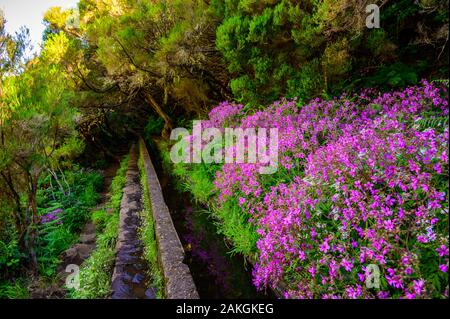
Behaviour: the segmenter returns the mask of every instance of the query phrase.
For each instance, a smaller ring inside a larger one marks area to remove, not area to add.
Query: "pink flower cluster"
[[[445,127],[425,128],[420,124],[423,117],[430,118],[448,116],[448,89],[443,85],[423,81],[420,85],[397,92],[378,94],[372,90],[366,90],[357,95],[340,97],[327,101],[317,99],[304,106],[298,107],[295,101],[282,100],[250,115],[244,115],[240,105],[224,103],[212,110],[206,126],[275,127],[279,129],[280,170],[274,175],[258,175],[258,164],[224,164],[216,174],[215,185],[219,193],[218,201],[234,200],[255,225],[260,238],[257,244],[259,255],[254,271],[254,283],[258,287],[285,285],[287,298],[423,298],[448,296],[449,231],[448,226],[448,123]],[[366,287],[367,265],[376,264],[380,270],[380,287],[376,289]]]

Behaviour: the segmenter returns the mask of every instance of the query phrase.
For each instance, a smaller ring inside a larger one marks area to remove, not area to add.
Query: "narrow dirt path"
[[[141,201],[142,193],[139,170],[137,165],[138,155],[136,145],[133,145],[130,152],[129,164],[126,176],[127,181],[126,186],[123,191],[120,213],[119,232],[116,248],[117,253],[115,266],[112,278],[112,299],[156,299],[155,293],[150,286],[147,276],[147,264],[143,258],[143,245],[139,236],[139,227],[141,224],[140,213],[142,210],[142,205]]]

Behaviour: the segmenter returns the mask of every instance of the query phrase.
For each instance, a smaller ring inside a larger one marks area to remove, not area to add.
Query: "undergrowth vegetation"
[[[44,281],[50,281],[54,278],[60,259],[60,254],[78,240],[78,233],[87,220],[89,211],[97,202],[99,192],[103,182],[102,176],[97,172],[76,167],[57,175],[57,181],[61,181],[58,187],[53,176],[49,174],[39,180],[39,189],[37,193],[37,199],[39,222],[37,226],[37,239],[36,252],[39,265],[39,273]],[[7,242],[0,240],[0,270],[3,275],[17,273],[25,257],[20,251],[15,240]],[[0,297],[12,298],[25,296],[28,284],[25,279],[18,278],[11,282],[5,281],[0,284]]]
[[[153,216],[151,208],[151,202],[149,194],[147,179],[142,156],[142,149],[143,145],[140,145],[140,154],[138,162],[138,165],[140,173],[140,181],[142,189],[142,204],[143,208],[141,215],[140,237],[144,247],[144,258],[148,264],[148,277],[151,281],[150,286],[156,290],[156,295],[158,299],[164,298],[164,281],[158,259],[158,248],[154,225]]]
[[[67,185],[66,190],[55,189],[52,185],[52,179],[49,175],[41,181],[38,193],[38,202],[40,214],[40,219],[38,247],[37,254],[41,273],[46,276],[50,277],[54,275],[59,262],[59,255],[71,245],[78,240],[78,234],[88,219],[90,209],[95,206],[99,198],[98,193],[103,185],[103,179],[101,175],[94,171],[80,169],[73,171],[67,171],[64,175],[64,180]]]
[[[30,297],[29,291],[28,290],[26,281],[22,279],[18,279],[13,282],[5,282],[7,281],[0,282],[0,298],[3,299],[26,299]]]
[[[212,216],[212,222],[217,224],[217,232],[223,235],[225,239],[232,243],[230,250],[231,253],[239,253],[251,258],[257,253],[256,244],[258,238],[255,226],[248,222],[250,215],[243,212],[237,204],[237,200],[230,199],[229,201],[222,203],[217,203],[215,199],[218,193],[216,188],[213,183],[216,170],[217,172],[222,166],[214,163],[208,165],[203,163],[191,165],[182,162],[178,163],[172,163],[170,156],[170,143],[162,141],[159,145],[164,169],[175,177],[178,182],[175,186],[182,192],[189,192],[193,200],[199,204],[206,206],[208,211]]]
[[[126,183],[126,173],[128,166],[128,155],[122,159],[122,160],[110,187],[110,199],[104,208],[93,213],[92,220],[96,225],[98,233],[96,244],[96,248],[92,253],[90,257],[85,261],[80,269],[79,277],[80,281],[80,289],[77,290],[73,289],[69,292],[72,298],[92,299],[93,298],[107,298],[110,292],[112,269],[114,265],[116,240],[118,236],[119,214],[123,189]]]

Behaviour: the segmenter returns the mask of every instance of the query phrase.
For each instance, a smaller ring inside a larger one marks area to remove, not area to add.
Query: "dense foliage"
[[[269,103],[283,96],[290,98],[295,97],[306,101],[316,96],[338,92],[345,88],[376,85],[398,87],[417,83],[420,77],[448,73],[446,42],[448,38],[448,1],[344,1],[284,0],[280,1],[216,0],[211,2],[213,10],[222,21],[217,30],[216,45],[223,55],[233,79],[230,84],[233,93],[240,102],[254,104]],[[381,29],[370,29],[366,27],[366,6],[371,3],[380,5]]]
[[[0,235],[13,236],[9,240],[16,240],[22,252],[29,254],[29,262],[36,271],[38,267],[35,247],[37,243],[37,226],[39,222],[37,196],[39,179],[46,173],[58,180],[56,172],[60,171],[66,161],[82,151],[83,145],[75,128],[76,109],[70,106],[69,101],[71,92],[60,66],[52,63],[47,46],[40,57],[28,63],[26,72],[20,72],[24,66],[22,56],[26,43],[26,31],[14,37],[6,36],[4,30],[3,16],[0,16],[1,50],[0,55],[2,59],[0,100],[1,104],[0,125],[0,193],[2,219],[6,224],[13,225],[12,229],[5,225],[6,230]]]
[[[48,41],[57,41],[66,48],[61,57],[61,63],[70,70],[80,89],[88,93],[87,103],[95,103],[94,98],[101,98],[102,108],[131,102],[144,104],[165,121],[165,132],[172,127],[171,113],[181,113],[174,108],[184,108],[186,112],[205,113],[211,99],[217,101],[223,98],[227,91],[223,66],[218,53],[214,48],[215,21],[206,13],[207,5],[199,0],[161,2],[129,1],[98,1],[80,0],[79,5],[80,25],[66,25],[66,19],[72,13],[56,7],[46,13],[45,18],[48,23]]]
[[[39,180],[37,197],[38,217],[38,224],[34,226],[37,231],[37,238],[35,246],[36,254],[39,267],[39,273],[42,277],[51,281],[54,277],[60,262],[60,254],[78,240],[78,234],[80,229],[88,219],[88,212],[97,202],[100,189],[102,185],[102,176],[96,172],[78,168],[74,168],[56,176],[62,180],[64,175],[63,189],[59,188],[50,174]],[[8,277],[19,273],[22,265],[26,264],[27,256],[21,249],[13,230],[9,228],[3,228],[3,237],[0,241],[0,298],[9,297],[21,297],[29,284],[22,279],[18,279],[12,284],[5,281]]]
[[[448,86],[424,81],[421,85],[394,92],[380,94],[373,90],[365,90],[358,94],[346,95],[330,100],[316,99],[301,107],[293,100],[282,100],[252,114],[245,114],[242,105],[224,103],[212,110],[208,120],[202,123],[204,127],[277,127],[279,131],[280,166],[277,173],[272,175],[260,175],[258,169],[262,164],[256,163],[215,165],[211,167],[177,164],[176,172],[189,180],[193,194],[209,179],[215,185],[202,194],[210,194],[214,213],[221,223],[220,229],[230,238],[238,251],[255,258],[254,281],[259,288],[282,285],[286,287],[286,297],[307,298],[417,298],[423,298],[448,296],[448,136]],[[367,289],[365,285],[365,269],[370,263],[380,266],[382,278],[380,290]]]

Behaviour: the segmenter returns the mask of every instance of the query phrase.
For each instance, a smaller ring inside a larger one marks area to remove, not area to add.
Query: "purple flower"
[[[323,243],[320,246],[320,251],[325,252],[323,253],[327,253],[330,249],[330,247],[328,243],[328,239],[325,239]]]
[[[439,246],[441,247],[436,248],[436,250],[438,253],[439,257],[441,257],[448,256],[449,254],[449,249],[444,245]]]
[[[414,292],[418,295],[420,296],[422,293],[424,289],[425,285],[425,281],[422,279],[418,280],[415,280],[413,281],[414,285]]]
[[[445,273],[449,272],[448,271],[448,265],[444,264],[443,264],[439,265],[440,272],[441,271]]]
[[[290,298],[322,297],[327,298],[359,298],[363,296],[357,286],[366,278],[355,270],[355,260],[362,264],[377,263],[396,296],[407,298],[423,297],[430,278],[417,279],[413,276],[421,266],[423,251],[431,249],[437,252],[435,258],[441,271],[448,266],[448,246],[444,212],[448,211],[447,196],[436,183],[448,169],[448,150],[449,130],[447,125],[442,130],[424,129],[404,123],[415,123],[427,112],[439,117],[448,114],[448,88],[444,85],[424,81],[419,85],[381,94],[370,88],[352,96],[348,94],[328,101],[317,98],[299,108],[295,101],[283,99],[251,114],[244,114],[242,105],[224,102],[211,111],[204,127],[265,128],[278,128],[280,165],[291,169],[281,173],[289,175],[280,182],[279,174],[268,178],[259,174],[260,163],[226,163],[216,172],[214,182],[218,195],[217,199],[222,205],[231,199],[248,208],[249,220],[259,236],[257,243],[258,260],[253,273],[255,283],[259,289],[275,285],[287,278],[294,278],[287,284]],[[364,290],[364,297],[390,298],[389,293]],[[298,275],[306,271],[320,279],[321,285],[311,285],[311,277]],[[338,285],[344,275],[339,268],[345,269],[346,286]]]
[[[344,268],[347,271],[351,271],[353,268],[353,263],[344,258],[343,259],[341,263],[341,264]]]
[[[414,299],[416,298],[416,294],[412,292],[408,291],[407,291],[405,295],[406,299]]]

